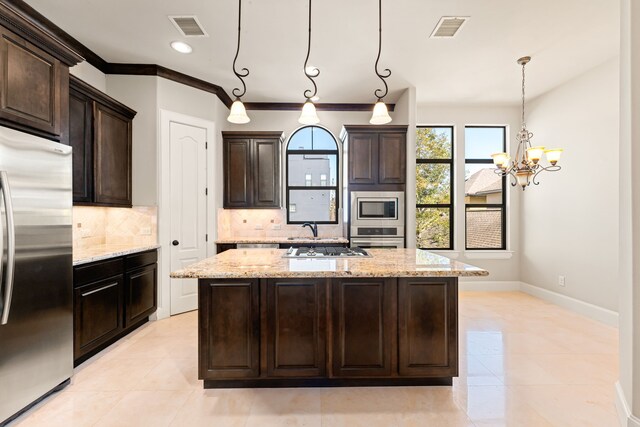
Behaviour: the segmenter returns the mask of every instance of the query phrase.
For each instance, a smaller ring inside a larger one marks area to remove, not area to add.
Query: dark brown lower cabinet
[[[200,359],[199,368],[200,378],[206,380],[220,378],[251,378],[259,376],[260,337],[259,286],[257,278],[244,281],[240,280],[218,281],[201,281],[199,288],[199,307]]]
[[[326,369],[325,357],[326,351],[325,339],[326,323],[326,308],[325,310],[327,279],[272,279],[267,281],[266,287],[267,349],[267,376],[272,377],[321,377],[325,375]]]
[[[454,279],[445,278],[400,278],[398,285],[398,324],[399,374],[403,376],[458,376],[457,330],[457,284]]]
[[[74,361],[76,366],[147,321],[149,316],[157,310],[157,250],[152,250],[85,264],[74,267]]]
[[[396,279],[373,279],[334,279],[332,284],[333,360],[333,374],[338,377],[390,376],[392,372],[391,362],[395,317],[395,299]]]
[[[74,355],[76,359],[90,352],[121,333],[123,329],[122,301],[123,295],[123,275],[115,276],[96,281],[77,288],[74,292],[74,323],[75,327],[74,346]]]
[[[199,284],[199,378],[204,380],[204,388],[227,387],[363,386],[372,385],[451,385],[453,376],[458,375],[457,330],[457,278],[345,278],[304,277],[296,278],[230,279],[200,279]]]

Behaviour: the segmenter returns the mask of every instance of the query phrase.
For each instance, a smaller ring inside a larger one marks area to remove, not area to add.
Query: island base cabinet
[[[364,278],[291,277],[287,278],[199,279],[199,377],[207,388],[429,385],[451,385],[453,376],[458,375],[457,322],[457,278]]]
[[[333,375],[337,377],[389,377],[392,373],[392,353],[395,318],[395,296],[396,283],[395,279],[334,279],[332,284],[333,362]]]
[[[266,308],[267,328],[266,337],[267,359],[267,377],[323,377],[326,371],[325,360],[326,311],[325,305],[327,281],[323,279],[291,279],[287,280],[271,279],[266,282]]]
[[[257,279],[243,281],[239,280],[219,281],[200,281],[199,290],[199,378],[204,380],[221,379],[253,378],[259,376],[260,340],[259,283]]]
[[[424,376],[431,377],[458,376],[457,327],[457,280],[450,278],[400,278],[398,282],[398,329],[399,375],[404,376]]]

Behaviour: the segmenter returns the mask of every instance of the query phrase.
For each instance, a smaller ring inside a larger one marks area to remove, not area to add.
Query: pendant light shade
[[[381,72],[378,70],[378,66],[381,54],[382,40],[382,0],[379,0],[379,40],[378,53],[374,69],[376,74],[382,82],[384,86],[384,90],[380,89],[375,90],[374,94],[377,98],[377,102],[375,103],[370,123],[376,125],[380,125],[388,123],[392,121],[392,119],[389,115],[387,107],[383,100],[383,99],[388,93],[388,86],[385,80],[390,77],[391,72],[388,68]]]
[[[309,100],[304,103],[301,114],[298,121],[302,124],[307,125],[312,125],[317,124],[321,121],[317,115],[315,105]]]
[[[246,109],[240,98],[246,93],[246,85],[244,80],[249,74],[249,70],[246,68],[242,68],[239,72],[236,68],[236,62],[240,51],[241,31],[242,0],[239,0],[238,25],[237,50],[233,62],[233,72],[240,81],[242,85],[242,90],[239,88],[234,88],[232,92],[236,98],[231,107],[229,117],[226,119],[230,122],[236,124],[245,124],[251,121],[246,112]]]
[[[245,124],[250,122],[250,118],[248,116],[244,105],[240,99],[236,99],[231,106],[230,113],[227,119],[230,122],[236,124]]]
[[[383,101],[379,101],[375,103],[372,116],[369,123],[376,125],[380,125],[388,123],[392,121],[392,119],[389,115],[388,110],[386,105]]]

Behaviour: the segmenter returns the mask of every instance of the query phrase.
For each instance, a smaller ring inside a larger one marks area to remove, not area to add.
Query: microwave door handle
[[[15,254],[16,249],[15,236],[15,226],[12,201],[10,188],[8,178],[6,171],[0,171],[0,189],[5,207],[6,222],[7,230],[7,265],[0,285],[4,284],[4,295],[0,320],[0,325],[8,324],[8,320],[11,304],[14,280]]]

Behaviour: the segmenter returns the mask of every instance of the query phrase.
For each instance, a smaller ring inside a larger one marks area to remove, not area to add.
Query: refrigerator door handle
[[[16,248],[15,239],[15,227],[12,202],[11,193],[8,178],[6,171],[0,171],[0,189],[5,207],[7,231],[7,264],[3,279],[4,287],[4,295],[0,320],[0,325],[4,325],[8,323],[8,319],[10,310],[14,279],[15,253]]]

